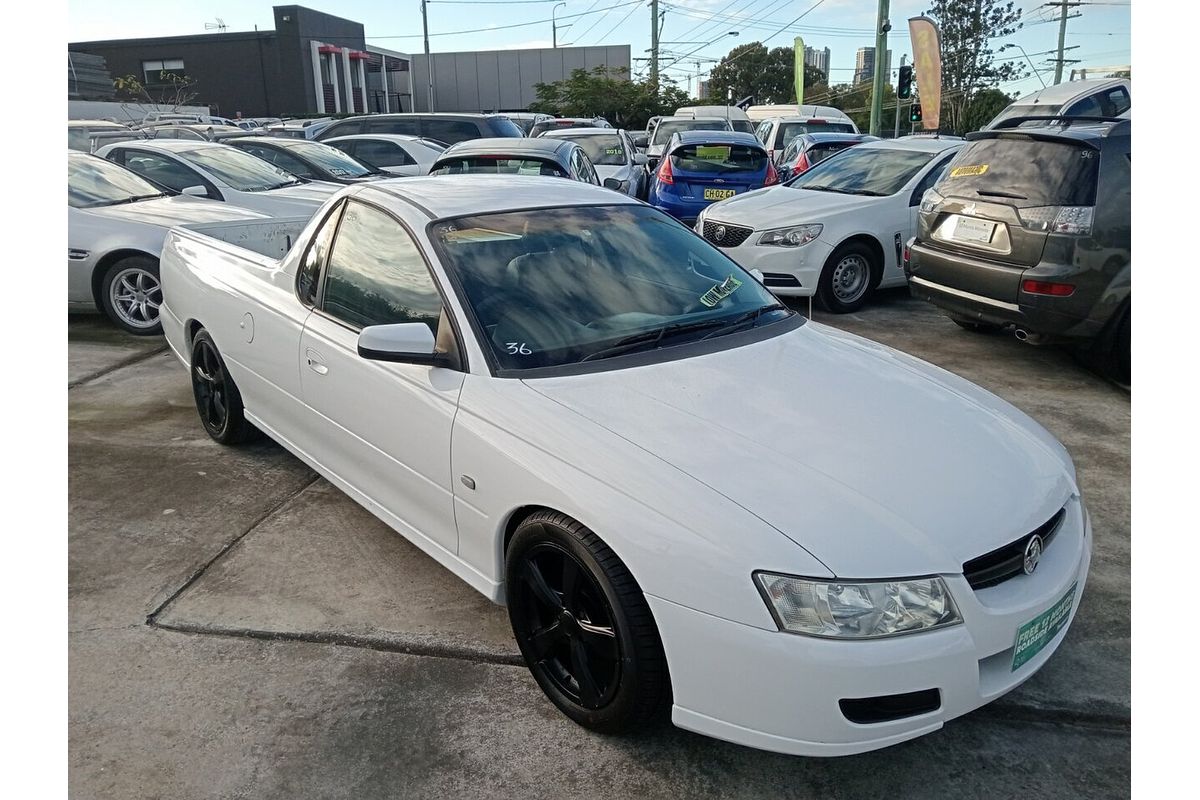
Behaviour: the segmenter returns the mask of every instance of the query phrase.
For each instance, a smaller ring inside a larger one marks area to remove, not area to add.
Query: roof
[[[571,141],[558,138],[548,139],[544,137],[531,138],[497,137],[467,140],[452,145],[443,152],[441,157],[480,155],[529,155],[557,156],[574,145]]]
[[[1071,117],[1056,117],[1059,121],[1047,120],[1041,124],[1010,128],[996,128],[969,133],[966,140],[990,139],[1013,136],[1013,135],[1034,138],[1066,139],[1083,142],[1094,142],[1098,139],[1125,137],[1131,136],[1131,121],[1127,119],[1108,121],[1094,121],[1082,120],[1078,122],[1070,123]],[[1022,119],[1018,117],[1009,119]]]
[[[921,139],[901,139],[870,141],[859,145],[854,149],[881,149],[902,150],[938,153],[946,150],[963,146],[966,142],[956,139],[919,138]]]
[[[449,112],[397,112],[393,113],[373,114],[357,114],[332,121],[338,122],[348,120],[364,119],[385,120],[421,117],[468,118],[481,118],[504,117],[508,115],[495,113]]]
[[[1064,103],[1080,95],[1089,94],[1107,86],[1128,85],[1130,79],[1110,78],[1108,79],[1093,79],[1065,82],[1046,87],[1021,97],[1014,101],[1014,105],[1025,105],[1029,101],[1036,99],[1038,104],[1049,103]]]
[[[617,135],[622,129],[611,127],[576,127],[574,128],[558,128],[545,131],[536,138],[563,138],[570,139],[578,136],[601,135]]]
[[[719,130],[686,130],[677,132],[672,137],[672,143],[677,139],[679,145],[695,144],[699,143],[708,144],[738,144],[756,147],[765,151],[765,147],[755,135],[746,132]]]
[[[812,143],[839,142],[863,142],[878,141],[879,138],[866,133],[834,132],[816,132],[803,134],[797,137]]]
[[[323,140],[323,143],[328,144],[341,141],[358,140],[380,140],[396,142],[415,143],[422,144],[425,137],[405,134],[371,133],[364,134],[347,134]]]
[[[149,140],[138,140],[132,144],[141,149],[150,150],[158,150],[175,153],[203,149],[215,148],[228,149],[230,146],[217,142],[188,139],[151,139]]]
[[[421,207],[433,218],[440,218],[537,208],[597,205],[641,205],[636,199],[599,186],[578,181],[535,176],[491,175],[446,175],[388,179],[370,182],[362,187],[363,194],[378,191]]]

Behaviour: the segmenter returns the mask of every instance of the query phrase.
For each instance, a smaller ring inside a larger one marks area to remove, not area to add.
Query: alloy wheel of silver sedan
[[[142,256],[134,256],[122,260],[111,267],[105,277],[103,284],[103,301],[105,310],[113,321],[128,332],[139,335],[149,335],[161,332],[159,311],[163,298],[162,289],[158,274],[158,264],[153,258]]]

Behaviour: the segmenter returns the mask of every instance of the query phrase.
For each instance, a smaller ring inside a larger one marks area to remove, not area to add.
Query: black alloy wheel
[[[519,526],[510,545],[506,561],[507,601],[515,637],[532,675],[550,699],[570,718],[586,727],[608,734],[636,729],[657,715],[669,694],[669,680],[659,635],[641,590],[615,554],[590,530],[565,515],[547,511],[534,514]]]
[[[197,410],[206,432],[215,440],[223,444],[235,444],[252,438],[257,430],[244,417],[244,410],[238,389],[227,371],[214,342],[206,331],[200,330],[193,339],[191,365],[192,387]]]

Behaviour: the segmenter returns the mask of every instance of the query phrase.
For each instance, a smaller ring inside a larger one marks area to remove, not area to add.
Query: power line
[[[822,5],[827,0],[816,0],[818,1],[794,19],[781,28],[775,33],[760,40],[760,44],[764,44],[784,32],[789,27],[797,22]],[[729,64],[752,51],[748,50],[722,63]],[[687,56],[676,58],[671,64],[677,63]],[[702,47],[693,52],[698,52]]]
[[[430,37],[441,36],[441,37],[473,33],[496,31],[544,24],[546,22],[553,22],[555,18],[543,19],[511,24],[481,28],[434,33],[429,33]],[[641,5],[642,0],[628,0],[620,2],[606,8],[566,15],[558,19],[570,19],[610,11],[616,8]],[[422,34],[409,34],[405,35],[391,35],[369,36],[363,37],[370,40],[391,39],[422,38]]]
[[[596,43],[597,45],[601,43],[609,36],[636,11],[638,6],[642,5],[642,0],[638,0],[626,15],[619,20],[616,25],[605,34],[598,39]]]

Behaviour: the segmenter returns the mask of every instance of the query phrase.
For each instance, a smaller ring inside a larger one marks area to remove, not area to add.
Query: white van
[[[730,124],[733,130],[750,133],[754,133],[756,125],[747,115],[743,109],[735,106],[709,105],[684,107],[676,110],[674,117],[694,118],[716,117],[726,119]]]
[[[767,147],[770,156],[777,164],[788,144],[799,135],[809,133],[861,133],[854,122],[843,112],[832,107],[804,105],[798,106],[768,106],[756,108],[799,109],[799,114],[782,114],[759,119],[754,135]],[[751,107],[748,112],[752,111],[757,107]]]
[[[1117,117],[1127,113],[1131,107],[1131,80],[1122,78],[1112,79],[1093,79],[1065,82],[1039,90],[1016,100],[984,126],[982,130],[989,130],[1005,119],[1020,116],[1094,116]]]

